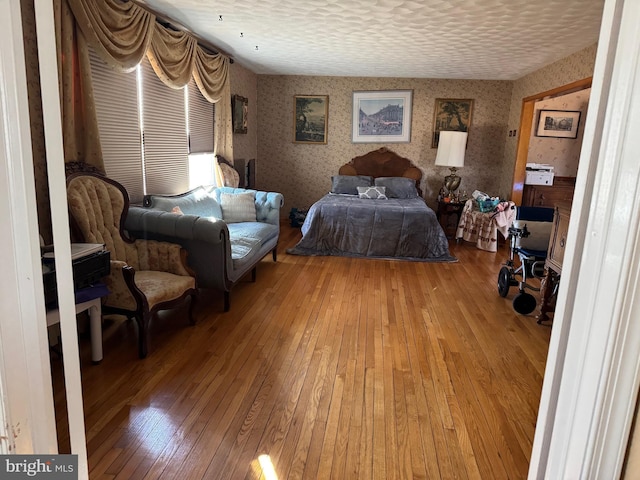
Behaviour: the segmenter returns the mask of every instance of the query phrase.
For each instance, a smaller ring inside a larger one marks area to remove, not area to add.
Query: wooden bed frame
[[[338,175],[364,175],[371,176],[375,178],[382,177],[406,177],[415,180],[416,188],[420,197],[422,197],[422,191],[420,187],[420,183],[422,176],[421,170],[412,164],[410,160],[400,156],[383,146],[382,148],[354,158],[348,163],[340,167]]]

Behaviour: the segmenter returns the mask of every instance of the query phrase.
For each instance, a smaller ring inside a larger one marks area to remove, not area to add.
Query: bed
[[[328,255],[393,259],[428,262],[452,262],[457,260],[449,252],[448,240],[437,219],[434,211],[424,203],[419,185],[422,175],[421,171],[408,160],[385,148],[356,157],[339,169],[338,175],[332,177],[331,191],[311,206],[301,228],[303,236],[296,246],[287,250],[288,254],[303,255]]]

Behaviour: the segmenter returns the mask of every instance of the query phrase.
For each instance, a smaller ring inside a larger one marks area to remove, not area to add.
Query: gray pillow
[[[370,176],[358,176],[338,175],[336,176],[332,176],[332,182],[331,193],[340,194],[345,194],[358,195],[357,187],[368,187],[373,185],[373,178]]]
[[[405,177],[379,177],[375,179],[375,186],[382,186],[386,187],[386,194],[388,198],[409,199],[418,197],[417,188],[416,190],[415,180]]]

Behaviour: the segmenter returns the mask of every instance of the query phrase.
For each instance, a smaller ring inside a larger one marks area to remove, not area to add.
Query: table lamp
[[[462,178],[456,175],[457,168],[463,167],[468,133],[459,131],[440,131],[439,138],[438,147],[435,164],[437,166],[448,166],[452,173],[444,178],[444,185],[447,190],[449,195],[453,194],[459,186]]]

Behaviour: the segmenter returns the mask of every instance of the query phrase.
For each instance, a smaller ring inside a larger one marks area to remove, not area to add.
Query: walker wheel
[[[522,292],[514,297],[513,302],[513,307],[516,312],[524,315],[532,313],[535,310],[537,302],[534,296],[526,292]]]
[[[511,270],[507,267],[502,267],[499,273],[498,278],[498,292],[500,296],[504,298],[508,295],[511,284],[512,286],[511,275]]]

